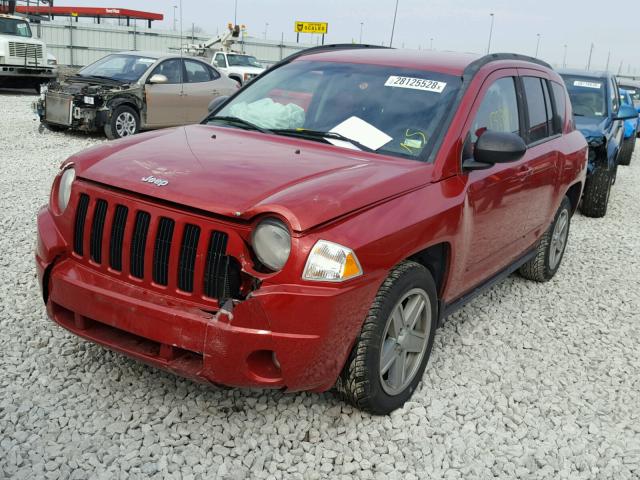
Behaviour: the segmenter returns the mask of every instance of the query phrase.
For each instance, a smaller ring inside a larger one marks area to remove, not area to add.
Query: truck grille
[[[240,266],[236,259],[227,254],[228,235],[224,232],[212,230],[190,223],[183,217],[175,218],[165,215],[155,215],[143,210],[138,210],[132,215],[126,206],[100,198],[91,198],[87,193],[81,193],[77,204],[74,228],[73,248],[77,256],[88,258],[91,264],[108,267],[107,271],[116,275],[127,274],[137,279],[147,280],[156,286],[172,288],[183,293],[196,294],[221,301],[230,298],[238,298],[240,294]]]
[[[72,100],[71,96],[59,94],[52,92],[47,92],[45,100],[45,118],[47,122],[63,125],[71,125],[72,121]]]
[[[9,42],[9,56],[16,57],[32,59],[43,59],[43,50],[42,45],[38,44],[33,44],[14,42]]]

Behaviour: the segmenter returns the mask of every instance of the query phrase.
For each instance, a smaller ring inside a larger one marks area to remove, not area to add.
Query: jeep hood
[[[589,144],[599,144],[603,143],[605,135],[605,129],[609,121],[610,121],[608,117],[586,117],[574,116],[576,127],[585,137]]]
[[[76,164],[77,177],[225,216],[249,220],[259,214],[273,212],[286,217],[294,231],[303,231],[343,215],[425,185],[431,180],[432,165],[424,163],[345,149],[322,143],[231,128],[196,125],[145,133],[94,147],[70,158]]]

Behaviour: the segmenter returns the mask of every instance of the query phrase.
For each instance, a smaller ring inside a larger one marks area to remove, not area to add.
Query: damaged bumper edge
[[[308,390],[323,391],[332,387],[351,348],[351,342],[359,329],[378,286],[377,282],[363,278],[346,288],[300,285],[267,285],[255,291],[245,300],[235,301],[231,315],[221,310],[208,311],[193,302],[159,294],[136,285],[106,276],[78,262],[69,254],[48,212],[44,209],[38,217],[39,234],[36,261],[41,286],[47,291],[47,314],[58,324],[78,335],[149,364],[201,381],[237,387],[281,388],[290,391]]]

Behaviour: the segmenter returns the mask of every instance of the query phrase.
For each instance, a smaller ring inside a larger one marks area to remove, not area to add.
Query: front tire
[[[344,400],[365,411],[380,415],[387,414],[400,407],[411,397],[422,377],[432,349],[437,322],[437,297],[435,283],[430,273],[424,266],[412,261],[405,261],[394,268],[379,289],[350,355],[335,386]]]
[[[114,110],[109,120],[104,127],[104,132],[108,139],[116,139],[121,138],[139,133],[140,123],[140,118],[137,112],[133,108],[126,105],[120,105]]]
[[[587,178],[580,209],[583,214],[588,217],[600,218],[606,215],[610,192],[613,180],[613,172],[604,166],[597,166],[590,176]]]
[[[568,198],[565,196],[562,201],[561,205],[556,214],[552,223],[540,240],[536,248],[536,256],[520,268],[519,273],[525,278],[539,282],[547,282],[555,275],[560,266],[566,246],[569,232],[571,216],[571,204]]]
[[[633,136],[624,140],[621,149],[619,159],[619,164],[625,166],[630,165],[635,146],[635,140],[636,142],[635,136]]]

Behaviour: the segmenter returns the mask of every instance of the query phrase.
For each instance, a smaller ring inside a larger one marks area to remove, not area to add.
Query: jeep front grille
[[[108,268],[107,272],[147,280],[156,286],[173,288],[180,292],[198,294],[214,299],[238,298],[240,293],[240,265],[235,259],[227,254],[228,235],[224,232],[207,229],[189,222],[181,216],[172,218],[168,215],[153,215],[142,209],[129,216],[129,207],[101,198],[94,198],[82,192],[77,203],[73,244],[75,254],[83,259],[88,248],[90,264],[102,267],[108,255]]]
[[[38,44],[32,44],[16,42],[9,42],[9,55],[13,57],[25,58],[30,59],[43,59],[43,50],[42,45]]]

